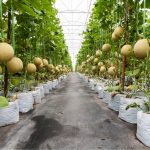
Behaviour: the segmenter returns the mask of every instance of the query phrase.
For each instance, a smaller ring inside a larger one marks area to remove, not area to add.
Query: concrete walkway
[[[0,149],[12,150],[13,149],[32,149],[39,150],[37,149],[46,150],[97,150],[102,149],[107,150],[112,149],[116,150],[127,149],[135,149],[139,150],[144,149],[149,149],[137,140],[135,135],[136,133],[136,126],[130,124],[118,119],[117,114],[111,110],[107,108],[107,105],[102,102],[102,100],[98,99],[97,94],[91,91],[85,83],[81,80],[77,74],[73,73],[68,77],[67,81],[62,84],[58,89],[54,91],[44,99],[42,104],[38,105],[35,110],[25,115],[21,115],[21,120],[18,124],[0,128]]]

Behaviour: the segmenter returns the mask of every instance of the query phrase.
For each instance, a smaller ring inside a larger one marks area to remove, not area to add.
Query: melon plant
[[[9,106],[8,100],[6,98],[2,96],[0,96],[0,108],[4,108],[8,106]]]

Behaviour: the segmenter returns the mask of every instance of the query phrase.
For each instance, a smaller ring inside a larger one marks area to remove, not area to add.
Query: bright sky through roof
[[[82,35],[83,31],[85,31],[87,23],[91,13],[91,11],[96,0],[56,0],[56,2],[55,6],[58,10],[58,17],[60,18],[61,24],[63,28],[64,33],[67,46],[68,46],[70,55],[72,59],[73,65],[74,67],[76,63],[76,57],[81,46],[82,39],[83,39]]]

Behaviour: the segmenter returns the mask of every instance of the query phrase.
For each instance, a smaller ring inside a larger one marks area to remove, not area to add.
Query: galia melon
[[[119,26],[120,27],[117,27],[114,31],[114,33],[118,38],[122,36],[124,32],[124,28],[123,28]]]
[[[47,59],[43,59],[43,64],[44,66],[48,66],[48,60]]]
[[[106,71],[106,70],[105,66],[101,66],[100,69],[101,74],[102,73]]]
[[[121,49],[121,54],[124,56],[130,56],[132,53],[132,46],[130,45],[124,45]]]
[[[104,44],[102,47],[102,51],[104,52],[108,52],[111,48],[111,45],[109,44]]]
[[[2,62],[6,62],[13,58],[14,54],[14,50],[13,50],[12,46],[6,43],[0,43],[0,61]]]
[[[12,73],[16,73],[20,72],[23,68],[23,63],[21,59],[17,57],[13,57],[10,61],[7,62],[7,67],[8,71]]]
[[[38,66],[42,64],[42,62],[41,58],[37,57],[35,58],[34,59],[34,63],[37,67]]]
[[[27,73],[31,74],[36,72],[36,67],[33,63],[29,63],[27,66],[26,71],[27,69]]]
[[[142,59],[148,56],[150,52],[150,47],[147,39],[141,39],[137,41],[134,46],[134,53],[136,57]]]

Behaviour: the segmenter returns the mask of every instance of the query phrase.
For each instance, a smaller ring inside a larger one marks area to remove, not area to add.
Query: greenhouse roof
[[[85,31],[88,20],[90,16],[93,5],[94,4],[96,0],[57,0],[55,6],[57,10],[58,8],[58,17],[60,18],[61,24],[62,25],[65,37],[66,43],[68,47],[70,55],[72,59],[73,65],[75,65],[76,61],[76,56],[81,46],[82,39],[83,39],[82,35],[83,31]]]

